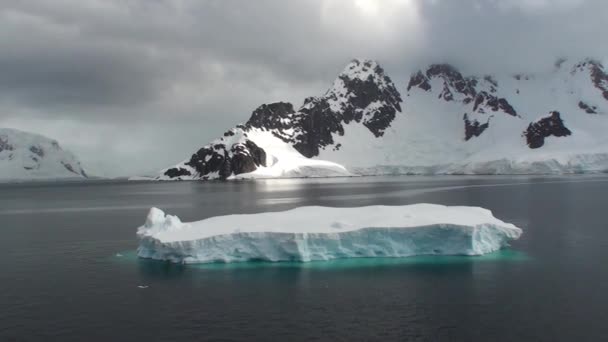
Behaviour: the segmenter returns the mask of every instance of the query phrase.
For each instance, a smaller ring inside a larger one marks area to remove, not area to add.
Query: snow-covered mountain
[[[48,138],[40,135],[7,128],[0,128],[0,180],[19,180],[42,179],[77,178],[88,177],[77,158],[71,153],[62,149],[57,141]]]
[[[595,172],[608,170],[608,140],[605,133],[608,128],[608,75],[601,62],[591,59],[575,62],[561,59],[549,71],[530,74],[463,75],[455,66],[444,64],[432,65],[394,83],[376,62],[368,60],[354,60],[347,65],[324,96],[307,98],[297,111],[292,104],[281,102],[262,105],[255,110],[247,122],[225,133],[223,137],[202,148],[189,159],[176,166],[162,171],[159,179],[218,179],[252,177],[333,176],[355,174],[448,174],[549,173]]]

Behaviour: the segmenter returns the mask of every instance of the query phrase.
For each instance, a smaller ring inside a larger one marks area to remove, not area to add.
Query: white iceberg
[[[402,206],[371,206],[354,208],[302,207],[287,211],[212,217],[198,222],[184,223],[176,216],[168,215],[156,208],[151,208],[144,226],[139,227],[137,234],[140,241],[138,252],[139,257],[182,263],[235,262],[256,260],[271,261],[306,261],[361,257],[404,257],[420,255],[480,255],[492,252],[507,246],[509,241],[519,238],[523,232],[520,228],[495,218],[489,210],[477,207],[452,207],[430,204],[417,204]]]

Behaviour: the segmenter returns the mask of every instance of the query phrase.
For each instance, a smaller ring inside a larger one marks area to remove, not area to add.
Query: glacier
[[[189,223],[182,222],[177,216],[167,215],[160,209],[154,207],[150,210],[144,225],[138,228],[139,247],[137,251],[138,257],[181,263],[242,262],[247,261],[297,261],[304,262],[345,258],[378,257],[406,257],[420,255],[481,255],[499,250],[521,236],[522,230],[514,225],[495,218],[489,210],[480,207],[448,206],[432,204],[415,204],[402,206],[373,206],[350,208],[340,208],[313,206],[296,208],[288,211],[220,216]]]

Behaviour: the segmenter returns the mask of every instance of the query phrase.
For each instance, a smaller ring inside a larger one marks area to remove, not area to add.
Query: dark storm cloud
[[[378,59],[393,79],[402,87],[412,69],[433,62],[450,61],[472,70],[493,71],[527,71],[550,66],[558,56],[608,56],[608,46],[602,43],[608,10],[608,2],[601,0],[262,0],[255,1],[135,0],[22,0],[0,2],[0,127],[9,125],[53,136],[80,155],[89,164],[99,165],[112,174],[124,174],[162,167],[186,157],[191,151],[247,117],[256,106],[265,102],[287,100],[299,106],[304,97],[323,92],[346,63],[354,56]],[[144,163],[138,156],[147,155]]]
[[[41,13],[30,13],[22,9],[11,8],[0,11],[0,47],[3,51],[0,55],[0,98],[15,101],[28,106],[47,108],[57,106],[62,110],[73,105],[82,105],[78,115],[86,114],[87,106],[111,106],[136,105],[150,101],[151,97],[162,88],[162,82],[174,76],[177,69],[176,61],[162,56],[155,56],[136,46],[83,33],[83,27],[58,20],[51,15],[45,16]]]
[[[2,45],[4,53],[0,57],[0,69],[3,75],[0,85],[4,95],[21,97],[30,104],[50,105],[53,101],[61,105],[77,102],[96,105],[127,105],[150,101],[149,97],[168,90],[173,82],[203,80],[216,77],[229,77],[234,80],[259,77],[259,69],[247,70],[247,66],[263,67],[274,64],[281,66],[281,53],[276,50],[290,41],[306,40],[288,33],[285,13],[276,17],[280,20],[268,20],[273,14],[248,1],[239,6],[237,2],[208,2],[180,7],[178,2],[129,2],[125,5],[111,1],[83,3],[75,2],[54,3],[43,1],[26,1],[2,11]],[[296,75],[302,68],[294,68]]]

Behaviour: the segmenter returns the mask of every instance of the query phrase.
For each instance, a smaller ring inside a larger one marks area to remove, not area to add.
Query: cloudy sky
[[[59,140],[62,145],[77,154],[91,172],[112,176],[148,173],[180,161],[236,123],[243,122],[259,104],[282,100],[300,105],[304,97],[321,94],[351,58],[360,57],[376,59],[399,86],[403,87],[411,71],[432,62],[449,62],[480,72],[501,72],[532,71],[550,67],[558,56],[592,56],[602,59],[608,57],[608,46],[605,42],[605,24],[608,20],[608,1],[597,0],[231,0],[0,0],[0,127],[10,127],[40,133]]]

